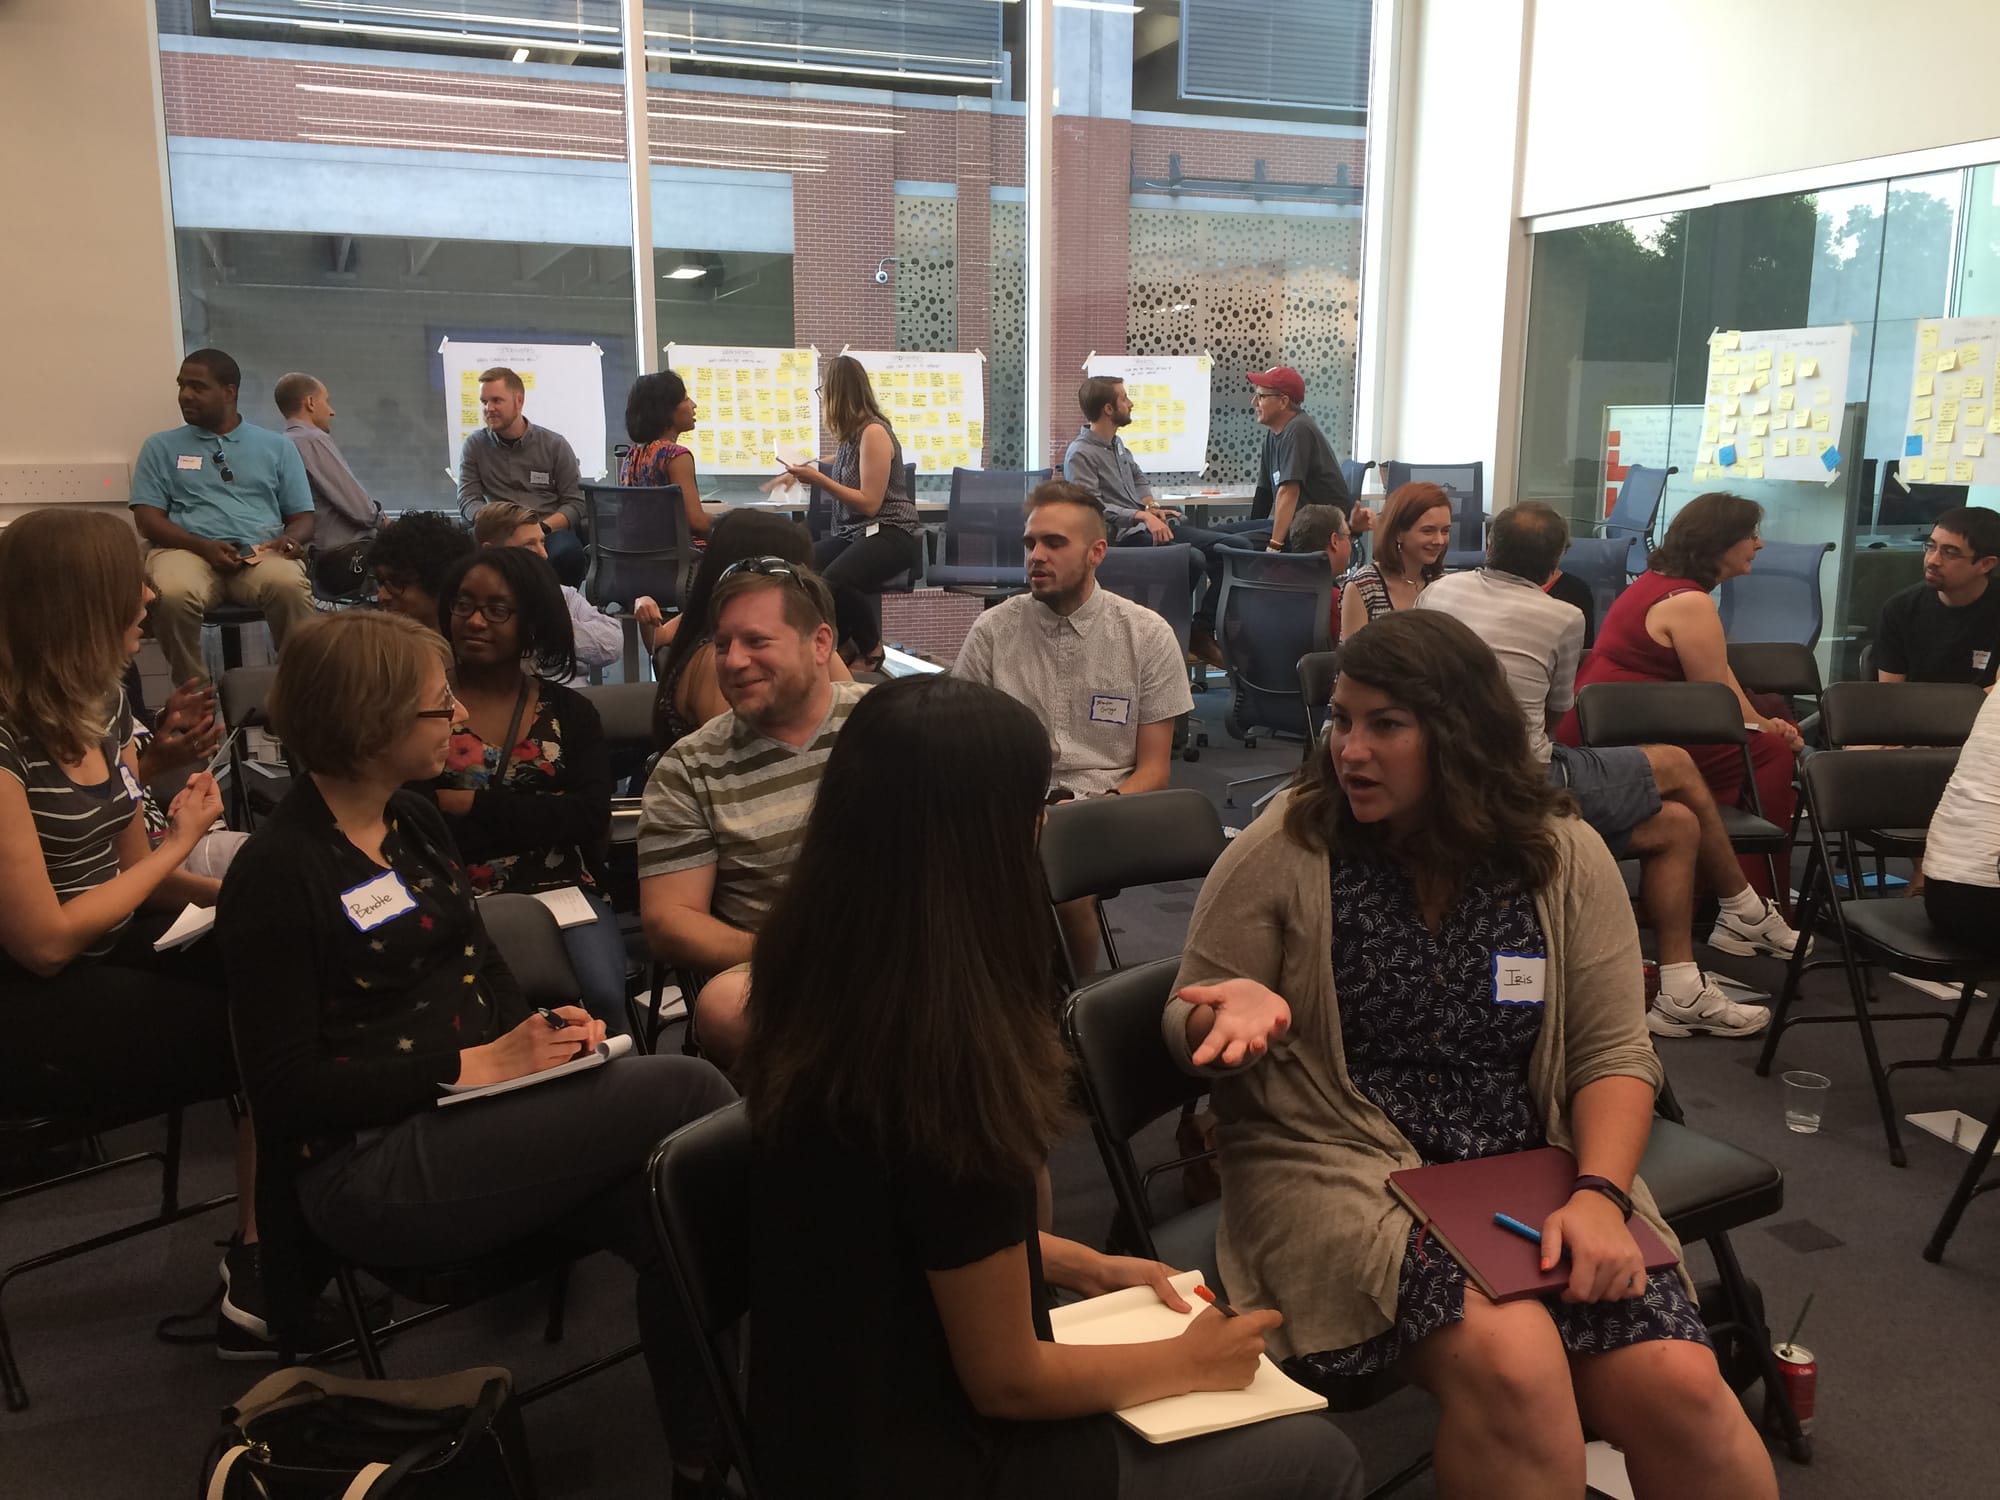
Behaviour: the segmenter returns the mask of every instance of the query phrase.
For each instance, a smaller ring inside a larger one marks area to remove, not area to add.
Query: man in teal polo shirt
[[[283,435],[243,422],[236,406],[241,373],[235,360],[219,350],[201,349],[186,356],[177,375],[178,399],[185,426],[148,437],[135,466],[130,502],[138,531],[152,547],[146,564],[155,591],[151,622],[177,681],[208,678],[199,644],[203,614],[218,601],[259,608],[281,650],[289,629],[314,613],[303,557],[315,523],[313,501],[300,453]]]

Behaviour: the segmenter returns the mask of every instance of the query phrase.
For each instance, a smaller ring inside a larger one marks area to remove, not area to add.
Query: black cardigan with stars
[[[215,937],[222,942],[238,1060],[259,1131],[298,1143],[312,1159],[364,1128],[390,1125],[433,1105],[459,1073],[459,1050],[494,1040],[529,1014],[518,986],[489,940],[442,816],[430,801],[406,790],[391,797],[383,853],[415,903],[410,909],[364,931],[350,917],[342,894],[387,874],[340,833],[311,776],[300,776],[285,801],[236,856],[222,885]]]

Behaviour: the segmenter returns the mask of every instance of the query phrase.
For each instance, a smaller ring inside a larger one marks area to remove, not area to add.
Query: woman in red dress
[[[1701,495],[1677,513],[1660,548],[1650,554],[1648,571],[1626,589],[1607,613],[1593,648],[1577,670],[1576,690],[1601,682],[1721,682],[1737,695],[1750,736],[1751,761],[1762,816],[1781,827],[1789,826],[1795,800],[1792,773],[1802,741],[1795,723],[1765,716],[1752,704],[1731,670],[1719,612],[1709,592],[1721,581],[1747,574],[1762,544],[1758,532],[1764,514],[1759,504],[1732,494],[1717,492]],[[1720,805],[1744,805],[1743,762],[1736,745],[1686,747]],[[1744,859],[1745,876],[1763,896],[1773,897],[1765,861]],[[1557,728],[1557,738],[1569,746],[1581,744],[1573,708]]]

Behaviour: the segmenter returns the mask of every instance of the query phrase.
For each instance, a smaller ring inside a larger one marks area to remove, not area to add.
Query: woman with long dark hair
[[[1449,545],[1452,521],[1451,497],[1441,486],[1414,480],[1399,487],[1388,497],[1376,529],[1374,561],[1355,570],[1341,587],[1341,638],[1344,642],[1373,620],[1392,612],[1414,608],[1420,591],[1443,574],[1443,558]]]
[[[801,483],[816,486],[840,507],[834,533],[815,544],[814,565],[834,593],[839,619],[835,622],[843,652],[857,668],[877,669],[883,657],[878,604],[870,601],[892,577],[919,565],[922,553],[919,522],[898,438],[877,402],[866,369],[853,356],[841,355],[827,362],[822,378],[823,423],[838,445],[824,472],[811,464],[784,466]]]
[[[1220,1268],[1233,1297],[1279,1308],[1287,1322],[1274,1338],[1302,1380],[1393,1371],[1441,1403],[1435,1458],[1440,1496],[1530,1500],[1582,1491],[1585,1425],[1622,1448],[1641,1500],[1694,1495],[1776,1500],[1775,1477],[1761,1443],[1720,1373],[1686,1278],[1676,1269],[1648,1275],[1626,1221],[1636,1212],[1670,1245],[1673,1239],[1637,1174],[1662,1073],[1646,1030],[1638,933],[1613,858],[1530,756],[1524,719],[1492,651],[1457,618],[1426,609],[1385,616],[1344,646],[1326,753],[1315,757],[1300,785],[1230,846],[1203,887],[1164,1028],[1166,1043],[1191,1070],[1212,1072],[1224,1183]],[[1540,1225],[1545,1269],[1567,1256],[1572,1272],[1561,1298],[1491,1303],[1388,1192],[1391,1171],[1546,1147],[1572,1150],[1579,1173],[1568,1201]]]
[[[458,717],[453,719],[444,771],[422,788],[435,799],[466,862],[467,877],[476,894],[504,891],[531,893],[577,886],[597,913],[594,921],[564,928],[564,939],[588,1009],[615,1035],[626,1031],[626,954],[611,904],[603,892],[603,851],[609,828],[612,783],[609,756],[598,713],[584,696],[565,684],[575,671],[573,629],[557,578],[545,559],[526,548],[488,547],[461,561],[444,579],[436,628],[450,640]]]
[[[1049,1005],[1055,932],[1035,849],[1052,756],[1046,730],[1024,706],[997,691],[947,676],[904,679],[874,689],[856,705],[830,757],[789,885],[757,937],[743,1073],[754,1132],[751,1415],[762,1485],[779,1500],[949,1496],[1229,1495],[1245,1500],[1357,1494],[1359,1467],[1338,1431],[1308,1415],[1154,1449],[1100,1415],[1153,1397],[1245,1385],[1275,1316],[1202,1314],[1181,1337],[1145,1345],[1085,1348],[1050,1344],[1044,1283],[1089,1293],[1146,1285],[1183,1309],[1159,1264],[1105,1255],[1036,1230],[1033,1180],[1067,1121],[1068,1068]],[[800,1245],[812,1245],[811,1275],[800,1274]]]
[[[624,421],[631,446],[621,462],[618,483],[622,486],[651,487],[678,485],[691,537],[706,538],[712,526],[700,500],[693,452],[679,440],[696,426],[698,409],[679,373],[668,370],[638,376],[629,391]]]
[[[1752,769],[1761,815],[1781,828],[1789,827],[1796,798],[1793,781],[1796,754],[1804,747],[1800,732],[1790,720],[1765,715],[1753,704],[1730,668],[1720,613],[1710,593],[1720,582],[1748,574],[1761,547],[1762,506],[1728,492],[1711,492],[1689,502],[1675,516],[1660,547],[1648,557],[1648,571],[1630,585],[1607,612],[1594,645],[1577,670],[1576,691],[1599,682],[1719,682],[1729,687],[1738,699],[1750,737]],[[1719,805],[1740,805],[1745,792],[1742,756],[1735,744],[1686,747]],[[1767,901],[1785,893],[1771,890],[1770,871],[1761,857],[1742,860],[1745,877]],[[1581,743],[1575,709],[1560,722],[1555,736],[1565,744]]]
[[[804,565],[812,563],[813,545],[804,527],[789,518],[752,510],[731,510],[718,518],[680,613],[662,626],[655,642],[657,687],[653,723],[655,748],[662,751],[729,708],[716,679],[711,640],[706,626],[716,583],[736,562],[769,556]],[[828,664],[833,681],[852,681],[851,673],[836,654]]]

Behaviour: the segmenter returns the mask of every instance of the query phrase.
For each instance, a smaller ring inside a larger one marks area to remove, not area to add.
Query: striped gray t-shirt
[[[119,869],[116,841],[142,800],[138,783],[120,763],[121,752],[132,739],[133,721],[129,706],[121,693],[102,747],[110,778],[94,786],[81,786],[69,778],[28,732],[0,717],[0,770],[23,786],[39,840],[50,883],[62,903],[113,878]],[[109,952],[126,923],[122,920],[83,949],[80,957],[97,958]]]
[[[827,718],[807,745],[795,747],[762,735],[728,712],[677,742],[661,756],[644,790],[638,834],[639,878],[713,865],[717,869],[710,914],[733,927],[754,932],[772,907],[791,870],[832,744],[866,685],[835,682]]]

